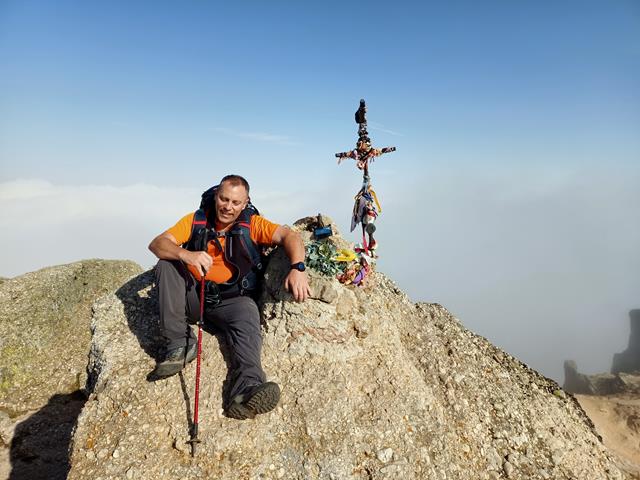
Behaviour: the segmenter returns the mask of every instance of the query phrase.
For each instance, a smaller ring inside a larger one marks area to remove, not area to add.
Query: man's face
[[[245,208],[248,202],[248,195],[246,189],[241,185],[232,185],[227,182],[223,182],[217,190],[216,201],[216,210],[218,222],[225,226],[229,225],[235,222],[244,208]]]

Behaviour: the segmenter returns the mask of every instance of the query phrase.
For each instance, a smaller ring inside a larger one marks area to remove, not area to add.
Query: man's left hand
[[[284,284],[285,288],[289,291],[297,302],[304,302],[309,297],[311,293],[307,273],[292,269],[285,279]]]

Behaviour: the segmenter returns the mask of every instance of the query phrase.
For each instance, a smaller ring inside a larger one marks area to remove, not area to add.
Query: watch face
[[[305,265],[303,262],[299,262],[297,263],[292,265],[292,268],[294,268],[300,271],[305,271]]]

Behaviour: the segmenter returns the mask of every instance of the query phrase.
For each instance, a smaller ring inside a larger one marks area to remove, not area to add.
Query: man
[[[166,343],[166,352],[152,373],[155,378],[164,378],[177,373],[197,356],[197,342],[188,321],[197,322],[200,314],[199,285],[203,274],[206,282],[206,304],[205,319],[226,334],[231,356],[229,393],[225,408],[227,415],[237,419],[253,418],[255,414],[268,412],[277,406],[281,390],[275,382],[267,382],[260,363],[261,335],[259,310],[250,295],[255,286],[251,276],[256,274],[252,265],[237,260],[244,250],[244,259],[248,259],[246,239],[237,234],[238,225],[249,226],[250,241],[257,245],[278,245],[283,247],[292,264],[283,284],[298,302],[306,300],[310,293],[309,282],[304,268],[305,248],[299,235],[288,228],[271,222],[258,215],[248,215],[249,184],[242,176],[228,175],[221,180],[206,214],[206,227],[212,229],[205,245],[196,248],[192,233],[196,212],[186,215],[172,227],[152,240],[148,248],[160,259],[156,268],[156,281],[159,293],[160,327]]]

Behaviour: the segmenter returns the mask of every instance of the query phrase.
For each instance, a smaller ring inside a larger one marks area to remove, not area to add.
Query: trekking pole
[[[200,316],[198,324],[197,356],[195,390],[194,409],[194,420],[190,439],[187,443],[191,443],[191,451],[192,457],[195,457],[197,449],[197,444],[202,442],[198,438],[198,424],[199,402],[199,392],[201,361],[202,339],[202,328],[204,321],[204,299],[205,275],[202,275],[200,285]]]

